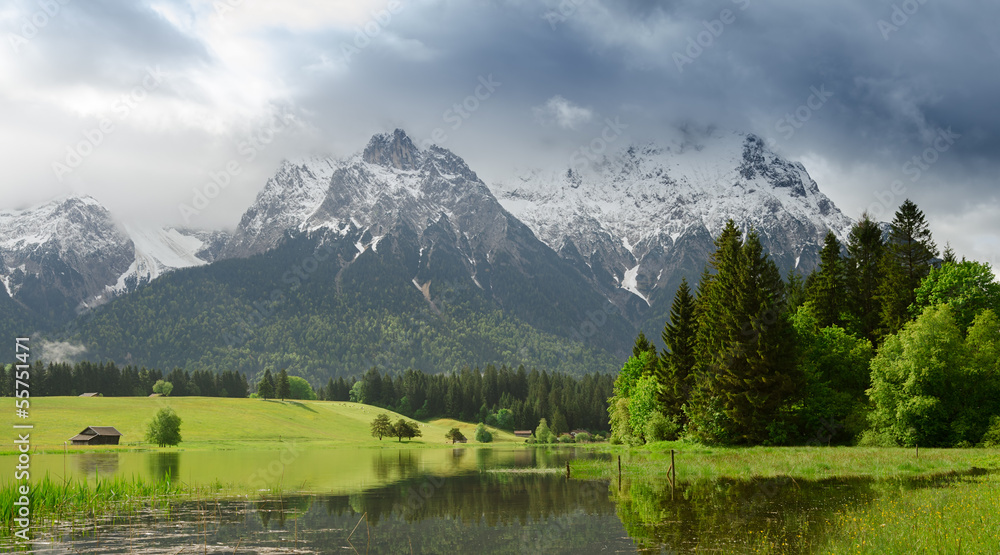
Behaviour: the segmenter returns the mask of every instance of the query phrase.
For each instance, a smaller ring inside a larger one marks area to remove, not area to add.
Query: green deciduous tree
[[[156,444],[160,447],[177,445],[182,440],[180,431],[181,419],[170,407],[159,410],[153,420],[149,423],[145,437],[147,442]]]
[[[462,432],[457,428],[451,428],[445,435],[446,439],[451,440],[453,444],[457,442],[463,442],[467,439]]]
[[[915,292],[915,301],[910,307],[911,316],[916,317],[928,307],[944,303],[951,305],[958,325],[964,332],[972,323],[976,315],[986,309],[992,310],[996,313],[1000,313],[1000,286],[988,264],[970,261],[944,263],[940,268],[933,268]]]
[[[541,418],[534,434],[536,442],[544,444],[555,442],[555,437],[552,433],[545,418]]]
[[[304,378],[297,376],[288,376],[289,390],[288,398],[306,400],[315,400],[317,397],[316,393],[310,384]]]
[[[489,443],[493,441],[493,436],[491,432],[486,428],[485,424],[481,422],[477,426],[475,433],[475,438],[477,442],[484,443]]]
[[[914,322],[907,323],[899,333],[888,337],[872,362],[872,385],[868,393],[873,405],[871,416],[873,432],[901,445],[942,446],[951,445],[950,423],[963,400],[958,396],[962,370],[968,361],[961,334],[949,305],[927,308]]]
[[[397,437],[400,442],[404,438],[410,439],[422,436],[422,432],[419,428],[419,426],[416,422],[408,421],[404,418],[400,418],[393,427],[393,434]]]
[[[381,413],[374,418],[370,425],[372,436],[377,438],[380,440],[384,437],[394,435],[394,427],[389,416],[385,413]]]
[[[163,380],[157,380],[152,389],[153,393],[159,394],[163,396],[169,396],[173,389],[173,385],[171,382],[167,382]]]

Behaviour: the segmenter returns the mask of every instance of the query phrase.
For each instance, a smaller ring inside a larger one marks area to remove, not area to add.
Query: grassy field
[[[930,475],[952,472],[965,472],[975,468],[1000,469],[1000,449],[920,449],[918,457],[915,449],[848,447],[778,447],[720,448],[699,446],[681,442],[661,442],[637,448],[599,444],[594,449],[612,455],[612,461],[578,460],[573,463],[573,476],[583,479],[617,479],[617,456],[621,456],[623,477],[628,479],[666,480],[670,464],[671,449],[675,450],[676,477],[678,481],[725,478],[738,479],[766,478],[786,476],[796,479],[817,480],[828,478],[870,477],[878,479]]]
[[[317,446],[357,446],[386,447],[398,445],[397,438],[371,438],[369,424],[378,413],[387,413],[394,422],[402,416],[387,410],[349,402],[297,401],[192,397],[162,398],[134,397],[41,397],[31,399],[31,419],[14,423],[12,410],[6,424],[34,424],[31,434],[32,445],[35,451],[63,450],[64,442],[88,426],[114,426],[123,434],[120,447],[94,446],[70,446],[70,450],[85,451],[117,449],[124,450],[156,448],[144,442],[146,428],[158,410],[170,406],[182,419],[181,432],[183,440],[179,447],[188,450],[194,449],[277,448],[287,441],[307,442]],[[475,425],[446,419],[421,423],[422,437],[403,442],[411,447],[451,445],[444,435],[452,427],[459,427],[473,445]],[[524,442],[507,432],[491,428],[496,443]],[[8,446],[3,452],[12,452]]]

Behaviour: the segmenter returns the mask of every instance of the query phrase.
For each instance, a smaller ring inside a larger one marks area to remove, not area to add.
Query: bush
[[[603,435],[598,433],[598,434],[593,435],[593,441],[598,442],[602,442],[606,440],[606,437]]]
[[[491,432],[487,429],[485,425],[481,421],[478,425],[475,432],[475,438],[477,442],[484,443],[489,443],[493,441],[493,437]]]
[[[647,442],[671,440],[677,439],[677,434],[679,430],[678,424],[674,421],[665,417],[660,411],[654,411],[650,416],[645,425],[645,437]]]
[[[592,441],[593,439],[589,433],[585,432],[579,432],[575,437],[575,441],[579,443],[587,443]]]
[[[298,376],[288,376],[289,392],[288,398],[302,400],[316,400],[317,397],[315,392],[311,385],[303,378]]]
[[[173,383],[165,381],[161,379],[162,380],[157,380],[152,389],[153,393],[159,394],[162,396],[169,396],[173,389]]]
[[[1000,415],[992,416],[990,420],[990,426],[982,438],[980,445],[983,447],[1000,447]]]
[[[535,441],[538,443],[554,443],[556,439],[548,426],[546,419],[542,418],[535,432]]]
[[[161,447],[176,445],[181,442],[180,426],[181,420],[171,408],[162,408],[156,415],[149,425],[147,430],[146,437],[147,442],[156,444]]]
[[[558,442],[561,443],[574,443],[575,441],[573,437],[569,434],[567,433],[563,433],[565,434],[561,434],[558,438]]]

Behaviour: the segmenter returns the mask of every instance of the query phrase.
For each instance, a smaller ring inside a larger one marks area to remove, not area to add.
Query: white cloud
[[[593,110],[575,104],[559,95],[551,97],[543,106],[538,106],[532,109],[536,118],[545,123],[553,122],[560,127],[567,129],[575,129],[580,125],[589,122],[593,117]]]

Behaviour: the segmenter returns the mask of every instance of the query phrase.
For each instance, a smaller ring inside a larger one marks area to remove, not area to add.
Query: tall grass
[[[1000,553],[1000,475],[993,473],[986,476],[963,479],[944,487],[905,491],[883,496],[873,503],[860,508],[839,512],[827,524],[833,531],[821,553],[893,554],[923,554]]]
[[[217,482],[209,486],[190,487],[171,481],[169,474],[156,481],[148,481],[140,477],[125,478],[121,477],[97,478],[92,481],[84,479],[66,481],[54,480],[47,475],[40,480],[30,483],[29,506],[33,526],[47,518],[66,516],[120,514],[138,510],[147,506],[156,506],[182,496],[190,497],[222,491],[223,486]],[[14,504],[20,497],[19,488],[23,483],[10,480],[0,486],[0,536],[11,536],[17,509]]]

